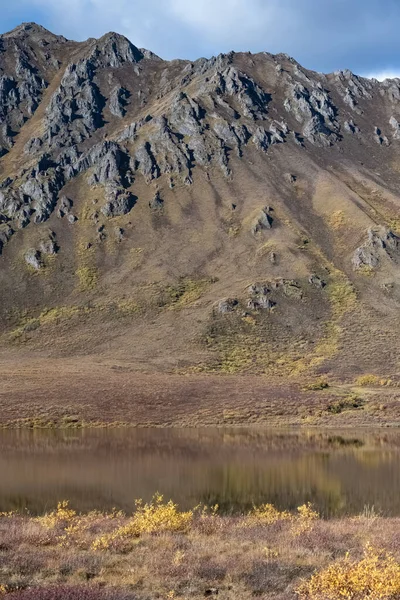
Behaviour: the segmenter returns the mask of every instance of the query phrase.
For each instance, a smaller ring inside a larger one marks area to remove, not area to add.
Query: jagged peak
[[[94,42],[93,54],[111,57],[110,66],[120,66],[121,63],[126,62],[138,62],[144,58],[144,54],[127,38],[121,34],[114,32],[108,32]]]
[[[9,38],[24,37],[32,37],[38,35],[48,37],[59,40],[66,41],[65,37],[57,35],[53,33],[41,25],[34,22],[23,22],[12,30],[0,35],[0,37],[5,39]]]

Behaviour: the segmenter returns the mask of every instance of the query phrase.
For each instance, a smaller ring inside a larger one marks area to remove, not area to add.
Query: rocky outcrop
[[[136,197],[131,193],[120,188],[110,188],[106,190],[106,204],[100,209],[103,215],[110,218],[127,214],[132,209],[136,202]]]
[[[105,104],[105,100],[98,87],[94,82],[94,70],[93,65],[86,59],[68,65],[59,87],[52,97],[46,111],[44,139],[50,148],[61,148],[67,145],[79,144],[89,137],[104,124],[102,113]]]
[[[252,225],[251,230],[252,234],[255,235],[263,230],[267,230],[272,228],[273,221],[273,217],[271,215],[272,209],[269,207],[264,207],[260,212],[254,221]]]
[[[312,273],[309,278],[309,282],[310,284],[318,289],[323,289],[326,285],[326,283],[321,277],[314,273]]]
[[[380,145],[389,146],[389,142],[388,138],[384,135],[382,134],[381,130],[377,127],[375,127],[374,130],[374,138],[376,142]]]
[[[63,218],[65,216],[69,215],[73,206],[73,201],[65,196],[62,196],[59,203],[59,207],[57,211],[57,215],[59,218]]]
[[[28,266],[37,271],[43,268],[43,264],[40,251],[33,249],[29,249],[25,254],[25,261]]]
[[[364,268],[376,269],[380,266],[383,259],[385,258],[393,261],[398,262],[400,258],[400,238],[394,234],[391,230],[384,227],[378,227],[368,229],[368,238],[362,245],[355,250],[352,260],[353,268],[357,270]]]
[[[354,123],[353,119],[348,120],[350,121],[345,121],[344,124],[344,129],[349,133],[353,134],[357,134],[361,133],[361,131],[359,127]]]
[[[264,310],[272,310],[276,306],[276,302],[272,301],[270,297],[271,290],[268,284],[256,283],[248,287],[247,291],[251,296],[246,303],[248,309],[253,311]]]
[[[238,307],[239,303],[237,299],[227,298],[226,299],[220,300],[217,305],[217,309],[219,313],[224,314],[231,313],[235,311]]]
[[[337,133],[339,130],[339,125],[336,118],[337,110],[332,101],[329,95],[323,88],[321,84],[317,84],[311,92],[304,86],[298,82],[294,82],[289,88],[289,94],[284,103],[284,107],[286,111],[292,114],[298,122],[303,124],[302,135],[314,145],[329,146],[339,139]]]

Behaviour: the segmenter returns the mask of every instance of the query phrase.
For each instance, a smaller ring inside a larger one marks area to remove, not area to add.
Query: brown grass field
[[[5,427],[44,427],[48,428],[96,426],[177,427],[217,425],[298,425],[341,428],[345,427],[398,426],[400,422],[400,392],[397,383],[371,377],[345,384],[326,381],[318,377],[298,379],[248,375],[142,373],[121,362],[96,359],[79,358],[75,359],[29,360],[17,362],[13,359],[0,361],[0,378],[2,383],[0,391],[0,426]]]

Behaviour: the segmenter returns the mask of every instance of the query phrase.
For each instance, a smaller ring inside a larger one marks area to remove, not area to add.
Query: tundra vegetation
[[[400,518],[384,518],[368,507],[360,516],[326,520],[308,503],[290,512],[265,503],[244,514],[220,514],[217,507],[198,506],[183,512],[175,503],[156,494],[150,502],[137,501],[133,516],[115,510],[107,513],[100,511],[79,514],[64,500],[55,509],[41,516],[8,512],[0,515],[0,593],[11,600],[98,600],[185,599],[217,596],[228,599],[257,597],[274,600],[336,600],[341,597],[350,600],[394,600],[400,598],[400,545],[397,533],[400,523]]]

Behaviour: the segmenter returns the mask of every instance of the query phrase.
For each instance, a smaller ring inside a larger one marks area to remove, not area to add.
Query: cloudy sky
[[[167,59],[179,57],[193,59],[231,50],[285,52],[293,56],[306,67],[325,72],[347,67],[358,74],[382,77],[400,75],[400,0],[0,0],[0,32],[8,31],[23,21],[36,21],[51,30],[72,39],[83,40],[89,37],[98,37],[110,30],[125,34],[136,46],[148,48]]]

